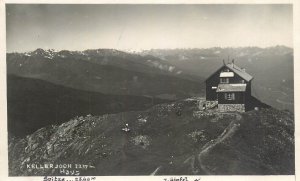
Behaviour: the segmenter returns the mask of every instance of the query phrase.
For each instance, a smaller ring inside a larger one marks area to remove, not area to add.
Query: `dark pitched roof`
[[[253,79],[253,77],[249,74],[236,65],[232,63],[228,63],[230,64],[226,64],[225,66],[234,72],[247,81],[249,81]]]
[[[246,84],[219,84],[217,90],[217,92],[245,92],[246,90]]]
[[[248,82],[252,80],[253,78],[252,76],[243,70],[235,64],[231,63],[227,63],[229,64],[226,64],[221,67],[207,78],[206,81],[211,77],[217,72],[221,70],[223,67],[227,67],[228,68],[232,71],[239,75],[242,78]]]

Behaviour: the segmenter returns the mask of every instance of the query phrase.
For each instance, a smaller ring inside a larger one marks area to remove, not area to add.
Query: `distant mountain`
[[[175,102],[156,105],[144,111],[134,111],[98,116],[88,116],[80,118],[76,117],[63,124],[45,127],[22,139],[10,138],[9,143],[9,176],[66,175],[66,170],[77,170],[79,175],[167,175],[295,175],[294,136],[294,118],[292,113],[269,108],[243,113],[221,113],[214,110],[198,111],[198,99],[191,98]],[[48,163],[56,164],[65,163],[71,164],[72,168],[63,170],[51,168],[40,169],[32,168],[28,169],[26,165],[34,163],[39,166]],[[88,169],[74,169],[75,163],[88,165]],[[128,124],[129,132],[121,131]]]
[[[105,94],[128,95],[136,95],[166,97],[174,99],[185,97],[198,94],[203,94],[203,79],[186,74],[169,63],[161,60],[152,56],[142,56],[109,49],[103,49],[80,51],[63,51],[57,52],[50,50],[37,49],[35,51],[23,53],[7,53],[7,70],[8,74],[13,74],[18,76],[38,79],[72,88],[89,91],[100,92]]]
[[[227,62],[227,58],[229,55],[231,60],[232,58],[245,57],[254,57],[274,56],[278,56],[293,55],[293,49],[285,46],[275,46],[271,47],[264,48],[256,47],[236,47],[238,48],[230,47],[224,48],[218,47],[198,49],[199,48],[187,49],[154,49],[142,51],[140,54],[144,56],[151,55],[170,62],[171,58],[175,61],[181,60],[182,61],[194,59],[198,59],[202,60],[211,58],[212,57],[217,57],[225,59]]]
[[[83,60],[101,65],[109,65],[118,67],[127,70],[133,70],[138,72],[149,73],[157,73],[162,74],[175,75],[175,76],[180,74],[189,77],[189,75],[185,75],[181,70],[169,63],[156,57],[149,55],[143,56],[136,54],[124,52],[118,50],[112,49],[90,49],[83,51],[70,51],[66,50],[58,51],[52,50],[54,49],[44,50],[39,48],[34,51],[22,53],[7,53],[10,60],[18,59],[19,66],[22,66],[22,59],[38,59],[46,61],[55,61],[58,59],[65,59],[67,62],[69,59],[78,60]]]
[[[85,91],[73,89],[36,79],[18,77],[13,75],[8,75],[7,82],[7,99],[8,121],[8,127],[9,135],[21,137],[32,133],[42,127],[54,124],[61,124],[76,116],[84,116],[88,114],[99,115],[110,113],[115,113],[124,111],[139,110],[143,110],[152,106],[158,103],[167,102],[169,101],[156,98],[138,96],[124,95],[119,95],[103,94],[95,92]]]
[[[246,68],[247,72],[254,76],[252,93],[260,100],[279,109],[287,109],[294,112],[294,93],[293,89],[294,85],[293,72],[293,49],[283,46],[275,46],[273,47],[264,48],[254,47],[228,48],[222,48],[218,47],[203,49],[171,49],[167,50],[163,49],[155,49],[142,52],[141,55],[151,55],[171,63],[182,70],[203,78],[204,80],[222,65],[224,58],[225,63],[229,60],[231,62],[233,58],[235,62],[238,66]]]

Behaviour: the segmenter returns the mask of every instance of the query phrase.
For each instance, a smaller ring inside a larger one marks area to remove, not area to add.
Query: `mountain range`
[[[196,76],[206,78],[219,68],[224,63],[231,62],[234,58],[234,63],[243,68],[245,68],[247,73],[251,74],[255,78],[252,82],[252,93],[254,96],[262,101],[279,109],[286,109],[294,112],[294,96],[293,61],[293,49],[285,46],[275,46],[266,48],[252,47],[224,48],[218,47],[203,49],[155,49],[141,52],[140,55],[151,55],[157,57],[170,63],[182,70]]]
[[[141,56],[109,49],[101,50],[87,50],[82,52],[66,51],[55,52],[51,50],[46,51],[41,49],[36,50],[28,53],[15,53],[7,54],[7,73],[23,77],[32,78],[43,80],[56,84],[82,90],[100,92],[105,94],[128,95],[159,96],[170,95],[178,98],[198,94],[203,94],[203,84],[197,82],[202,80],[193,76],[193,78],[165,62],[150,56]],[[183,74],[179,78],[178,74]]]
[[[252,94],[262,101],[279,109],[287,109],[293,112],[293,58],[292,49],[280,46],[263,49],[255,47],[231,48],[191,49],[157,50],[144,51],[137,54],[124,52],[112,49],[100,49],[80,51],[59,51],[38,49],[34,51],[22,53],[7,53],[8,95],[8,113],[9,131],[15,135],[23,136],[49,124],[53,121],[57,123],[65,122],[75,115],[114,113],[120,111],[127,111],[133,108],[142,110],[150,106],[149,100],[157,99],[162,102],[195,96],[204,96],[204,79],[222,65],[222,59],[229,54],[233,57],[237,57],[235,63],[247,68],[247,72],[254,76]],[[116,96],[116,100],[111,103],[107,100],[103,102],[97,98]],[[137,102],[140,99],[147,102],[148,106],[132,105],[133,101]],[[127,105],[121,109],[103,104],[112,104]],[[26,108],[29,103],[38,110]],[[131,102],[130,96],[137,96]],[[21,126],[23,121],[29,126]],[[90,103],[92,93],[94,102]],[[50,111],[51,106],[57,108]],[[63,108],[68,109],[63,112]]]

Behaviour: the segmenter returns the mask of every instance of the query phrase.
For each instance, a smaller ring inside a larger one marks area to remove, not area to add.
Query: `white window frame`
[[[229,78],[227,77],[221,77],[220,79],[220,83],[229,83]]]
[[[235,93],[225,93],[224,96],[225,96],[225,100],[235,100]]]

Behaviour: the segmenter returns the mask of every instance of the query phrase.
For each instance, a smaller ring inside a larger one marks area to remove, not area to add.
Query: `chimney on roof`
[[[241,68],[243,72],[246,72],[246,69],[245,68]]]
[[[227,64],[229,64],[229,56],[228,54]]]

